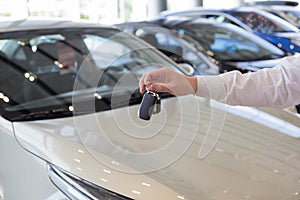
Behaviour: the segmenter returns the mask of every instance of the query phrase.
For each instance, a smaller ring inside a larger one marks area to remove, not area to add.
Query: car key
[[[153,110],[153,114],[156,114],[160,112],[161,110],[161,104],[160,97],[156,92],[155,94],[157,98],[156,103],[155,101],[155,106]]]
[[[152,114],[154,114],[159,113],[161,109],[160,106],[160,98],[158,94],[154,92],[147,90],[147,91],[144,95],[141,103],[139,109],[138,115],[141,119],[146,120],[150,120]]]

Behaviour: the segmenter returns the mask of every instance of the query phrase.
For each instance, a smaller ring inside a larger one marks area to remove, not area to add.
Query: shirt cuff
[[[216,100],[222,102],[224,102],[226,94],[226,88],[222,77],[220,76],[197,76],[197,89],[195,95]]]

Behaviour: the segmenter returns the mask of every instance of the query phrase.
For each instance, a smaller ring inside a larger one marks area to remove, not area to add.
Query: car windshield
[[[21,32],[2,33],[0,40],[0,61],[1,65],[0,72],[0,108],[2,116],[12,121],[25,120],[54,118],[58,117],[71,116],[75,110],[78,115],[93,112],[85,109],[81,105],[81,110],[76,110],[74,103],[83,103],[92,98],[95,111],[100,111],[112,109],[111,94],[120,97],[114,102],[115,108],[140,103],[141,97],[138,91],[138,80],[146,71],[164,66],[175,67],[170,61],[132,36],[114,29],[106,28],[80,28],[65,29],[37,31],[32,30]],[[129,99],[120,98],[129,95]]]
[[[236,11],[232,13],[235,15],[246,23],[249,27],[255,31],[266,34],[269,34],[281,32],[298,32],[300,31],[296,27],[282,19],[274,15],[267,13],[263,15],[258,13],[252,12],[242,12]]]
[[[283,57],[286,54],[278,48],[262,39],[252,34],[250,34],[246,31],[233,25],[227,24],[220,25],[214,24],[204,24],[197,23],[193,24],[185,24],[177,27],[177,31],[188,35],[200,43],[204,47],[209,55],[214,57],[219,60],[228,61],[254,61],[267,59],[271,59]]]
[[[292,21],[293,21],[296,26],[299,27],[300,27],[300,11],[296,10],[283,10],[279,12],[283,12],[285,15],[286,16]]]
[[[196,41],[189,37],[184,35],[183,36],[169,29],[158,27],[144,27],[136,30],[134,34],[152,45],[157,48],[166,55],[174,61],[178,63],[186,63],[194,67],[195,71],[193,75],[206,74],[218,74],[218,67],[212,63],[209,59],[205,54],[204,49]]]

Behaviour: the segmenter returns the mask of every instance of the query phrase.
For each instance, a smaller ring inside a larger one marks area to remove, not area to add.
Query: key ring
[[[151,93],[152,95],[157,97],[158,100],[160,100],[160,96],[158,95],[159,94],[153,91],[149,90],[149,89],[146,85],[146,89],[145,87],[147,93]]]
[[[148,93],[151,91],[149,89],[147,85],[145,88]]]

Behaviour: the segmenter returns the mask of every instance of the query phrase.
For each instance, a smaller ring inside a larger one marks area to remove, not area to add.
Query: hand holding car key
[[[152,91],[150,91],[147,87],[147,91],[144,95],[142,101],[140,105],[138,114],[139,118],[143,119],[144,120],[150,120],[152,114],[156,114],[160,112],[161,108],[160,101],[160,96],[156,93]]]

